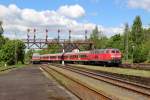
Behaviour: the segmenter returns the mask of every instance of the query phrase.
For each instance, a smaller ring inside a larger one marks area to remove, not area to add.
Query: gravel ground
[[[124,89],[120,87],[114,85],[101,81],[96,80],[92,78],[82,75],[66,70],[62,68],[51,66],[50,67],[52,68],[64,74],[65,74],[65,75],[77,80],[81,80],[79,81],[86,85],[97,90],[98,91],[102,91],[107,94],[113,96],[114,96],[120,100],[149,100],[149,97],[146,97],[140,94],[138,94],[132,91],[128,91],[127,89]]]
[[[83,69],[87,69],[92,70],[92,71],[97,73],[111,76],[115,78],[118,78],[129,81],[141,84],[148,86],[150,86],[150,77],[143,77],[142,70],[130,69],[135,71],[134,73],[133,71],[133,75],[124,74],[126,73],[124,72],[123,71],[123,70],[127,72],[125,69],[123,69],[119,68],[120,69],[121,69],[123,73],[120,72],[120,73],[115,72],[115,69],[119,69],[117,68],[109,67],[102,67],[94,66],[86,65],[88,66],[84,65],[73,65],[71,66],[77,67]],[[150,73],[150,71],[143,71],[149,73]],[[138,76],[134,75],[134,74],[138,74]],[[141,77],[140,75],[141,73]],[[137,73],[136,72],[137,70]]]
[[[53,79],[49,79],[46,77],[44,75],[40,69],[39,70],[39,66],[28,66],[30,67],[26,67],[11,71],[11,72],[3,74],[0,75],[0,100],[77,100],[77,98],[69,92],[62,87]]]

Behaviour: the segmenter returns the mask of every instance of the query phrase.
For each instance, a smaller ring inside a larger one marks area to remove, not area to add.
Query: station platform
[[[30,65],[27,67],[21,68],[13,70],[7,73],[0,74],[0,100],[78,100],[78,98],[72,94],[63,87],[56,82],[53,78],[47,78],[40,69],[40,66],[38,65]]]

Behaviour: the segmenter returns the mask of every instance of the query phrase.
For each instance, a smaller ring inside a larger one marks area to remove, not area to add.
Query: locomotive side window
[[[119,50],[116,50],[116,53],[120,53]]]
[[[88,56],[84,55],[80,55],[80,58],[86,58]]]
[[[115,53],[115,50],[112,50],[111,53]]]
[[[99,50],[98,53],[100,53],[100,54],[105,52],[105,50],[101,49],[103,50]]]

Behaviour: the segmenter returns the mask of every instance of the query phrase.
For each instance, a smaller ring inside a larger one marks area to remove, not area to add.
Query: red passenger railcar
[[[117,65],[121,64],[121,57],[122,59],[121,52],[117,49],[98,49],[89,51],[75,52],[62,53],[54,54],[48,54],[40,55],[40,58],[35,59],[35,56],[33,56],[32,61],[37,60],[37,59],[41,62],[58,62],[65,61],[67,63],[77,63],[92,64],[100,64],[111,65],[115,65],[113,64]]]

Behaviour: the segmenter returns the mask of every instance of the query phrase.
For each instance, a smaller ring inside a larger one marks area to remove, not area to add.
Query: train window
[[[106,53],[109,53],[109,50],[106,50]]]
[[[70,57],[72,60],[73,56],[73,55],[71,55]]]
[[[84,55],[80,55],[80,58],[86,58],[88,56]]]
[[[99,51],[95,51],[96,54],[101,53]]]
[[[119,50],[116,50],[116,53],[120,53]]]
[[[57,57],[55,56],[50,56],[51,59],[55,59]]]
[[[111,53],[115,53],[115,50],[112,50]]]
[[[75,58],[78,58],[78,55],[75,55]]]
[[[70,58],[68,56],[64,56],[65,59]]]

